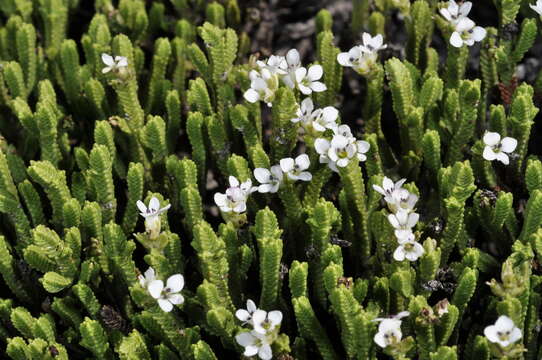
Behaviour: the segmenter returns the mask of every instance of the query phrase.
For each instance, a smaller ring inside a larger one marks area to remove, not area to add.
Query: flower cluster
[[[395,230],[394,233],[399,245],[394,252],[393,256],[396,261],[403,261],[406,259],[410,261],[416,261],[424,252],[422,245],[418,243],[412,230],[419,220],[419,214],[414,212],[414,208],[418,200],[418,196],[401,187],[407,179],[402,179],[395,183],[391,179],[384,177],[382,187],[377,185],[373,185],[373,189],[384,196],[388,209],[392,212],[388,216],[388,220]]]
[[[276,310],[268,312],[257,308],[254,302],[250,298],[247,302],[247,309],[240,309],[236,311],[236,317],[245,325],[249,325],[253,328],[249,331],[239,333],[235,338],[238,344],[245,348],[244,355],[248,357],[257,355],[261,360],[267,360],[273,357],[271,346],[278,336],[283,316],[281,311]]]
[[[306,170],[310,167],[310,161],[308,155],[302,154],[294,159],[292,158],[284,158],[280,160],[279,165],[275,165],[270,168],[271,169],[259,168],[254,169],[254,175],[256,179],[260,184],[258,187],[252,187],[253,191],[257,191],[261,193],[276,193],[280,187],[285,178],[285,174],[288,180],[295,181],[299,180],[304,181],[310,181],[312,178],[312,174]]]
[[[362,38],[362,44],[355,46],[348,51],[338,54],[337,59],[339,64],[345,67],[350,67],[359,74],[365,76],[370,74],[374,68],[378,58],[378,51],[384,49],[388,46],[383,43],[383,37],[379,34],[373,37],[368,33],[363,33]]]
[[[156,299],[161,309],[166,312],[170,312],[173,308],[173,305],[178,305],[184,303],[184,298],[180,293],[184,286],[184,277],[180,274],[176,274],[169,277],[166,282],[165,287],[162,280],[156,279],[156,275],[153,268],[149,267],[147,271],[145,271],[144,275],[139,275],[138,279],[141,286],[148,291],[151,296]]]
[[[409,311],[403,311],[398,314],[393,316],[389,318],[377,318],[371,321],[380,323],[378,328],[378,332],[375,334],[373,339],[376,344],[381,347],[384,348],[395,345],[401,342],[402,337],[401,326],[402,322],[401,319],[410,315]]]
[[[509,137],[505,137],[501,139],[500,133],[492,132],[488,132],[483,136],[483,141],[485,145],[484,150],[482,155],[484,159],[490,161],[497,160],[501,162],[506,165],[510,164],[509,163],[509,154],[513,152],[516,148],[518,143],[516,139]]]
[[[323,75],[323,69],[321,65],[312,65],[308,69],[302,66],[299,53],[295,48],[288,51],[285,57],[273,55],[264,61],[256,61],[259,70],[253,70],[248,74],[251,81],[250,87],[244,94],[244,98],[249,102],[254,103],[261,100],[271,107],[276,92],[280,85],[280,79],[287,86],[293,89],[298,89],[302,94],[309,95],[313,92],[321,92],[327,90],[326,86],[323,82],[319,81]]]
[[[320,155],[319,159],[320,163],[325,163],[333,172],[339,172],[339,168],[343,168],[347,166],[352,158],[361,161],[366,161],[366,154],[369,150],[371,145],[367,142],[362,140],[358,140],[353,136],[349,126],[344,124],[332,128],[333,136],[331,140],[324,138],[319,138],[315,140],[314,145],[316,152]]]
[[[246,202],[249,195],[255,190],[252,186],[252,181],[249,179],[242,183],[240,183],[238,179],[233,176],[229,176],[229,187],[225,193],[215,193],[214,200],[216,204],[222,212],[227,213],[231,213],[231,212],[239,214],[246,211]]]
[[[475,42],[479,42],[483,40],[487,33],[485,29],[475,24],[468,16],[472,7],[472,3],[468,1],[459,5],[453,0],[448,1],[448,7],[439,9],[441,14],[453,27],[453,32],[449,41],[452,46],[459,48],[466,44],[468,46],[472,46]]]
[[[160,234],[161,226],[161,222],[160,215],[166,211],[171,207],[171,203],[160,209],[160,202],[156,197],[152,197],[149,202],[148,208],[141,200],[138,200],[136,204],[140,212],[140,215],[145,218],[145,225],[146,231],[150,239],[156,239]]]

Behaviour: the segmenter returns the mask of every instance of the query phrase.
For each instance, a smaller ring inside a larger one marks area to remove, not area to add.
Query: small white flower
[[[260,359],[265,360],[272,359],[273,354],[272,353],[271,345],[274,339],[274,337],[265,334],[261,334],[253,330],[249,332],[243,332],[235,336],[236,341],[239,345],[245,348],[243,355],[247,357],[251,357],[257,355]]]
[[[465,44],[471,46],[476,42],[482,41],[485,37],[487,33],[485,29],[481,27],[476,25],[471,19],[467,18],[461,18],[457,24],[455,30],[452,34],[450,38],[450,44],[455,47],[460,48]]]
[[[243,322],[245,325],[245,323],[252,324],[252,315],[257,309],[258,311],[256,304],[251,299],[247,299],[247,308],[245,309],[241,309],[237,310],[235,314],[237,318]]]
[[[334,133],[335,135],[339,135],[344,137],[347,138],[349,143],[353,143],[357,140],[356,139],[353,135],[349,126],[344,124],[342,124],[337,127],[333,128]]]
[[[396,344],[400,342],[402,338],[401,325],[402,321],[400,320],[401,318],[409,315],[409,312],[405,311],[391,318],[377,318],[372,321],[378,321],[380,322],[377,334],[375,334],[374,338],[374,342],[379,346],[383,348],[387,347],[387,346]]]
[[[105,53],[102,53],[101,56],[102,62],[107,66],[102,69],[102,73],[105,74],[111,71],[117,71],[128,66],[128,62],[126,57],[122,56],[116,56],[114,57]]]
[[[412,233],[412,229],[417,223],[419,219],[419,214],[412,212],[409,213],[405,211],[399,211],[395,214],[389,214],[388,219],[390,223],[395,229],[395,235],[399,240],[406,239],[410,237]]]
[[[321,113],[314,120],[311,125],[313,129],[319,132],[323,132],[327,129],[335,129],[337,126],[336,120],[337,120],[339,113],[337,109],[331,106],[328,106],[322,109],[321,108]]]
[[[322,92],[327,90],[327,86],[323,82],[319,81],[323,75],[323,69],[321,65],[311,65],[308,70],[304,67],[298,68],[295,72],[295,82],[298,89],[305,95],[309,95],[313,92]]]
[[[172,310],[174,305],[182,304],[184,301],[184,297],[180,293],[184,286],[184,277],[180,274],[176,274],[169,277],[166,282],[165,288],[162,280],[153,280],[148,286],[148,290],[151,296],[157,300],[160,307],[163,311],[168,312]]]
[[[155,280],[155,272],[153,268],[149,267],[145,272],[143,275],[139,275],[138,278],[140,284],[143,288],[147,289],[148,285],[153,281]]]
[[[214,198],[216,204],[222,212],[228,213],[230,212],[241,213],[246,210],[246,201],[249,194],[256,190],[252,188],[252,182],[250,179],[240,184],[238,180],[233,176],[229,176],[229,183],[230,187],[226,191],[225,193],[215,193]]]
[[[276,193],[278,190],[283,179],[283,173],[281,169],[280,165],[273,165],[270,170],[263,168],[258,168],[254,169],[254,175],[256,179],[261,184],[257,187],[255,187],[259,193]]]
[[[503,164],[508,165],[509,163],[509,158],[508,154],[512,153],[516,148],[518,143],[516,139],[509,137],[505,137],[501,139],[500,133],[492,132],[488,132],[484,135],[483,140],[484,144],[486,145],[483,152],[483,158],[489,161],[497,160],[502,162]]]
[[[362,49],[367,53],[375,53],[379,51],[387,48],[387,45],[383,44],[383,37],[381,34],[377,34],[377,35],[373,37],[368,33],[367,34],[366,32],[362,34]]]
[[[307,97],[302,102],[296,113],[296,118],[290,119],[294,123],[301,122],[304,129],[309,133],[313,130],[319,132],[323,132],[327,129],[335,129],[337,126],[336,121],[339,114],[337,109],[331,106],[326,107],[322,109],[314,109],[314,105],[311,98]]]
[[[245,100],[251,103],[255,103],[258,101],[263,101],[270,107],[272,106],[272,102],[274,99],[276,90],[278,89],[278,78],[276,74],[271,73],[267,68],[264,68],[259,72],[252,70],[249,75],[251,80],[251,84],[249,89],[245,91],[244,96]]]
[[[282,312],[277,310],[268,312],[258,309],[252,313],[252,324],[255,332],[262,334],[266,334],[275,330],[275,328],[279,327],[282,321],[283,317]]]
[[[418,200],[418,196],[412,193],[405,189],[400,189],[392,194],[392,201],[388,203],[389,208],[393,213],[400,211],[409,212],[413,211]]]
[[[286,75],[288,66],[285,57],[272,55],[265,61],[260,61],[259,59],[256,63],[260,69],[267,69],[271,74]]]
[[[414,240],[415,238],[413,234],[405,239],[398,239],[399,245],[394,252],[393,257],[396,261],[404,261],[406,257],[406,259],[410,261],[415,261],[424,254],[424,250],[423,246]]]
[[[166,211],[171,207],[171,203],[160,209],[160,203],[158,199],[154,196],[150,199],[148,208],[140,199],[136,203],[141,215],[145,218],[145,226],[146,230],[151,238],[154,238],[159,235],[160,231],[161,225],[160,215]]]
[[[311,173],[307,171],[303,171],[308,169],[310,165],[310,161],[307,154],[300,154],[295,160],[292,158],[285,158],[280,160],[280,167],[285,174],[287,174],[288,178],[295,181],[298,180],[307,181],[311,181],[312,177]]]
[[[536,4],[534,5],[531,4],[529,5],[531,9],[532,9],[536,12],[541,16],[542,16],[542,0],[537,0]]]
[[[368,33],[363,33],[362,38],[362,45],[355,46],[347,52],[338,54],[337,60],[340,65],[347,67],[352,67],[357,72],[362,75],[368,75],[374,67],[378,59],[377,52],[388,47],[383,42],[383,37],[379,34],[373,37]]]
[[[396,200],[392,196],[397,192],[402,189],[402,185],[406,182],[406,179],[401,179],[395,183],[388,177],[384,177],[382,184],[382,187],[377,185],[372,185],[373,189],[379,193],[384,196],[384,200],[388,203],[392,203]]]
[[[493,343],[498,343],[501,347],[506,347],[518,341],[522,336],[521,330],[515,326],[514,322],[508,317],[503,315],[499,317],[494,325],[487,326],[484,330],[484,334],[489,341]]]
[[[307,124],[312,123],[312,121],[320,115],[321,109],[314,110],[314,104],[311,98],[307,96],[301,103],[296,113],[296,118],[291,119],[291,122],[296,123],[300,122],[303,124]]]
[[[457,25],[462,19],[467,17],[472,7],[472,3],[468,1],[458,5],[454,0],[450,0],[447,8],[440,8],[440,12],[443,17],[453,25]]]
[[[285,84],[289,87],[293,89],[296,83],[295,76],[296,70],[301,67],[301,62],[299,53],[296,49],[292,49],[287,52],[285,59],[286,61],[286,67],[287,75],[281,78]]]
[[[348,164],[350,159],[357,154],[357,150],[356,145],[350,142],[348,138],[341,135],[335,135],[330,142],[324,139],[317,139],[315,142],[315,149],[320,155],[320,163],[327,163],[331,170],[338,172],[338,167],[346,167]]]

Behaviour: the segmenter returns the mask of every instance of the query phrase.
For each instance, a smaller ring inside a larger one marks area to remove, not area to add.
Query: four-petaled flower
[[[166,282],[165,288],[162,280],[152,280],[148,286],[148,290],[151,296],[157,300],[160,307],[163,311],[168,312],[172,310],[174,305],[182,304],[184,301],[184,297],[180,293],[184,286],[184,277],[180,274],[176,274],[169,277]]]
[[[338,53],[337,60],[340,65],[347,67],[351,67],[358,73],[362,75],[368,75],[371,71],[376,63],[378,55],[377,56],[378,51],[387,48],[387,45],[383,44],[383,37],[379,34],[373,37],[368,33],[363,33],[362,38],[362,45],[353,46],[348,52]]]
[[[508,165],[509,163],[509,158],[508,154],[512,153],[516,148],[518,143],[516,139],[509,137],[505,137],[501,139],[500,133],[492,132],[488,132],[484,135],[483,140],[484,144],[486,145],[483,152],[483,159],[490,161],[497,160],[502,162],[503,164]]]
[[[339,114],[337,109],[331,106],[328,106],[322,109],[314,109],[314,104],[311,98],[307,96],[301,103],[297,111],[296,118],[290,119],[294,123],[301,122],[302,126],[307,132],[311,133],[312,131],[323,132],[329,129],[335,129],[337,125],[336,121]]]
[[[401,341],[402,337],[401,326],[402,321],[400,319],[409,315],[409,312],[404,311],[398,314],[391,318],[379,318],[372,320],[380,322],[377,333],[373,338],[375,343],[380,347],[385,348],[388,346],[397,344]]]
[[[156,279],[155,272],[153,268],[149,267],[142,276],[141,273],[138,277],[139,282],[142,287],[146,289],[150,283]]]
[[[494,325],[487,326],[484,330],[484,334],[489,341],[493,343],[497,343],[503,347],[507,347],[512,344],[518,341],[522,336],[521,330],[515,326],[514,322],[508,317],[503,315],[499,317]]]
[[[126,57],[122,56],[116,56],[114,57],[105,53],[102,53],[101,56],[102,62],[107,66],[102,69],[102,73],[105,74],[111,71],[115,72],[120,70],[128,66],[128,62]]]
[[[263,310],[258,309],[252,313],[252,323],[254,331],[261,334],[265,334],[272,331],[276,328],[280,326],[283,317],[282,312],[277,310],[268,312]]]
[[[266,360],[272,359],[273,354],[272,353],[271,345],[274,340],[274,336],[259,333],[254,330],[247,332],[243,332],[235,336],[235,338],[238,344],[245,348],[243,355],[247,357],[258,355],[259,359]]]
[[[296,180],[309,181],[313,178],[310,172],[304,170],[308,169],[310,165],[310,161],[308,155],[304,154],[300,154],[295,160],[292,158],[285,158],[280,160],[280,167],[284,173],[288,176],[289,179],[296,181]]]
[[[461,18],[455,27],[455,30],[452,34],[450,38],[450,44],[455,47],[460,48],[465,44],[471,46],[476,42],[482,41],[485,37],[487,32],[483,27],[477,26],[471,19],[467,18]]]
[[[271,73],[267,68],[263,68],[260,72],[254,71],[254,70],[249,73],[249,77],[251,81],[250,87],[243,95],[246,100],[251,103],[255,103],[258,101],[263,101],[270,107],[272,106],[272,102],[275,96],[275,93],[279,86],[278,82],[278,78],[276,74]]]
[[[398,239],[399,246],[396,249],[392,257],[397,261],[404,261],[406,257],[406,259],[410,261],[415,261],[424,254],[424,249],[422,245],[415,241],[415,237],[414,234],[411,234],[405,238]]]
[[[272,55],[265,61],[259,60],[256,62],[259,68],[268,70],[271,74],[286,75],[288,66],[285,57],[281,56]]]
[[[230,187],[226,191],[225,193],[215,193],[214,198],[216,204],[222,212],[227,213],[231,212],[240,213],[244,212],[246,209],[246,202],[248,195],[252,192],[256,190],[252,188],[252,181],[249,179],[242,183],[241,183],[233,176],[229,176],[229,183]]]
[[[440,12],[443,17],[453,25],[457,25],[462,19],[467,17],[472,7],[472,3],[468,1],[464,2],[459,6],[454,0],[450,0],[447,8],[440,8]]]
[[[149,234],[150,238],[154,239],[159,235],[161,226],[160,215],[166,211],[171,207],[171,203],[160,209],[160,203],[158,199],[154,196],[150,199],[148,207],[139,199],[136,203],[141,215],[145,218],[145,226],[146,230]]]
[[[327,90],[327,86],[323,82],[319,81],[323,75],[323,69],[321,65],[311,65],[308,70],[304,67],[298,68],[295,72],[295,82],[298,89],[305,95],[309,95],[313,92],[322,92]]]
[[[254,312],[258,310],[258,309],[255,303],[251,299],[247,299],[247,308],[245,309],[241,309],[237,310],[235,314],[237,318],[243,322],[243,324],[251,324],[252,326],[252,316]]]
[[[384,200],[388,203],[393,203],[395,200],[394,195],[402,189],[402,185],[406,182],[406,179],[401,179],[395,183],[389,178],[385,176],[382,183],[382,187],[375,184],[372,186],[374,190],[384,196]]]
[[[529,5],[531,9],[532,9],[536,12],[541,16],[542,16],[542,0],[537,0],[536,4],[531,4]]]
[[[419,214],[412,212],[401,211],[396,212],[398,213],[388,215],[388,219],[390,223],[395,229],[395,235],[399,241],[408,239],[412,233],[412,229],[417,223],[419,219]]]
[[[258,192],[263,193],[276,193],[278,190],[283,179],[283,173],[281,169],[280,165],[273,165],[270,170],[263,168],[258,168],[254,169],[254,175],[257,181],[261,184],[255,188]]]
[[[301,67],[301,61],[299,53],[296,49],[290,49],[287,53],[285,58],[286,64],[286,68],[287,74],[282,77],[283,82],[290,88],[295,88],[296,79],[295,74],[297,70]]]

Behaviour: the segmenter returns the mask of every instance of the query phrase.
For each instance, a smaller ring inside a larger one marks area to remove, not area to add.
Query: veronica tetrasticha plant
[[[542,172],[540,130],[535,124],[542,87],[539,34],[542,0],[440,1],[375,0],[287,2],[176,0],[1,0],[0,7],[0,354],[13,360],[70,359],[153,359],[166,360],[259,359],[533,360],[542,358]]]

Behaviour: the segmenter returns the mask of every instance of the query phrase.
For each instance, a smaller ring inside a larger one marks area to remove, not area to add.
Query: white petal
[[[475,22],[468,18],[461,18],[461,19],[456,26],[456,32],[462,33],[462,32],[470,30],[474,28],[475,26]]]
[[[301,172],[298,177],[299,177],[299,180],[306,181],[311,181],[312,179],[312,174],[309,172]]]
[[[154,196],[150,199],[148,208],[150,212],[154,213],[158,211],[160,208],[160,204],[159,200],[155,197]]]
[[[315,81],[320,79],[323,75],[323,69],[321,65],[314,65],[310,67],[307,74],[307,78],[311,81]]]
[[[250,313],[246,310],[244,309],[240,309],[236,311],[235,316],[240,320],[244,322],[248,321],[251,317]]]
[[[282,321],[283,317],[282,313],[283,312],[277,310],[269,312],[267,317],[273,327],[280,325]]]
[[[346,167],[348,165],[349,161],[348,159],[344,158],[343,158],[336,161],[336,165],[339,167]]]
[[[149,293],[152,297],[156,299],[160,298],[164,285],[162,280],[154,280],[149,283],[147,290],[148,288]]]
[[[483,139],[485,145],[492,146],[494,146],[498,144],[501,140],[501,136],[497,133],[491,132],[486,132]]]
[[[102,69],[102,73],[105,74],[111,71],[112,69],[112,67],[105,67]]]
[[[251,103],[255,103],[260,100],[260,96],[258,92],[251,88],[244,93],[244,99]]]
[[[248,299],[247,302],[247,311],[250,313],[252,313],[256,311],[257,309],[257,307],[255,303],[250,299]]]
[[[144,275],[146,279],[151,281],[155,279],[155,272],[153,268],[151,267],[150,267],[145,271]]]
[[[299,53],[296,49],[292,49],[288,51],[286,55],[286,60],[288,63],[288,65],[292,65],[296,66],[300,64],[300,57]]]
[[[221,193],[215,193],[214,196],[214,200],[217,206],[221,207],[226,205],[227,203],[227,197],[225,194]]]
[[[330,142],[325,139],[320,138],[316,139],[314,144],[316,152],[319,154],[325,154],[328,150],[330,147]]]
[[[264,360],[268,360],[272,358],[272,350],[270,345],[268,344],[264,344],[259,348],[258,355],[260,359]]]
[[[246,203],[243,201],[236,205],[233,209],[234,212],[241,213],[245,211],[246,211]]]
[[[120,67],[124,67],[128,66],[128,61],[126,57],[121,56],[117,56],[115,59],[117,62],[117,66]]]
[[[401,227],[400,226],[400,224],[395,214],[389,214],[388,216],[388,220],[392,226],[392,227],[397,228]]]
[[[272,192],[273,186],[272,184],[267,183],[258,186],[258,192],[261,193],[265,193]]]
[[[301,93],[305,95],[309,95],[313,92],[312,91],[311,87],[308,87],[301,83],[298,83],[298,87]]]
[[[351,67],[352,65],[352,63],[350,61],[350,57],[349,53],[344,52],[337,55],[337,60],[340,65],[347,67]]]
[[[263,184],[268,182],[271,174],[269,170],[264,168],[255,168],[253,172],[255,177],[257,181]]]
[[[379,193],[383,195],[387,195],[386,194],[385,190],[381,187],[377,185],[372,185],[373,189]]]
[[[338,117],[339,113],[339,112],[335,107],[331,106],[328,106],[323,109],[322,113],[322,117],[326,123],[331,123],[336,121]]]
[[[167,280],[166,286],[169,288],[171,292],[175,293],[179,292],[183,289],[184,285],[184,279],[183,275],[179,274],[177,274],[170,276]]]
[[[516,327],[515,326],[510,335],[509,340],[512,343],[514,343],[518,341],[522,336],[521,330],[518,328]]]
[[[173,304],[174,305],[178,305],[184,303],[184,297],[180,294],[170,294],[169,296],[168,294],[167,300]]]
[[[452,17],[450,13],[447,8],[442,8],[439,10],[440,14],[447,20],[450,21],[452,21]]]
[[[167,300],[161,298],[157,300],[160,307],[164,312],[170,312],[173,308],[173,304]]]
[[[513,320],[507,316],[503,315],[501,315],[497,320],[495,324],[495,327],[502,331],[508,331],[512,330],[515,326]]]
[[[457,4],[454,0],[450,0],[448,5],[448,9],[451,14],[455,16],[457,16],[459,12],[459,8]]]
[[[490,146],[486,146],[484,149],[483,154],[484,155],[482,155],[485,160],[492,161],[496,159],[497,157],[497,155]]]
[[[245,348],[254,344],[256,339],[250,332],[243,332],[235,336],[235,338],[237,342],[240,346],[245,347]],[[253,354],[248,356],[250,356],[257,354],[256,353]]]
[[[228,179],[228,180],[230,187],[239,187],[240,184],[238,179],[235,177],[230,175]]]
[[[489,325],[491,326],[487,326],[484,330],[484,334],[489,341],[493,343],[499,342],[500,339],[499,338],[497,332],[497,327],[494,325]]]
[[[459,48],[462,47],[463,43],[463,39],[462,39],[460,34],[456,31],[457,32],[453,32],[450,38],[450,44],[455,47]]]
[[[405,257],[405,250],[402,245],[396,248],[395,252],[394,250],[393,258],[397,261],[404,261]]]
[[[388,345],[387,344],[384,337],[384,333],[378,332],[374,337],[373,339],[376,344],[381,347],[384,348]]]
[[[142,214],[140,215],[142,215],[146,214],[147,210],[147,208],[145,204],[140,200],[139,199],[136,203],[137,206],[139,210]]]
[[[299,68],[295,71],[295,79],[297,83],[300,83],[305,77],[307,73],[307,69],[303,67]]]
[[[510,164],[509,163],[509,159],[508,155],[503,152],[500,152],[496,154],[496,159],[506,165]]]
[[[419,219],[419,214],[415,213],[410,213],[408,216],[407,226],[410,228],[414,227],[417,223]]]
[[[364,153],[368,152],[370,148],[370,144],[367,142],[362,140],[358,140],[360,141],[357,141],[357,148],[358,152]]]
[[[478,42],[483,40],[486,36],[487,32],[483,27],[477,26],[473,29],[472,35],[472,39]]]
[[[304,170],[308,169],[310,165],[310,161],[308,155],[306,154],[300,154],[295,160],[296,165],[298,166],[300,170]]]
[[[516,148],[518,143],[516,139],[510,137],[506,137],[502,139],[501,144],[501,150],[504,152],[509,153],[513,152]]]
[[[459,9],[459,14],[462,16],[466,17],[470,13],[472,6],[472,2],[468,1],[462,4]]]
[[[281,169],[280,165],[275,165],[271,167],[270,171],[273,176],[280,181],[282,181],[283,177],[283,173]]]
[[[285,158],[280,160],[280,166],[283,172],[289,172],[293,170],[294,168],[295,162],[294,164],[294,159],[290,158]]]
[[[115,62],[112,56],[104,53],[102,53],[101,56],[101,58],[104,64],[110,67],[113,67],[115,64]]]
[[[327,86],[322,82],[318,81],[315,81],[310,83],[310,89],[315,92],[322,92],[327,90]]]

